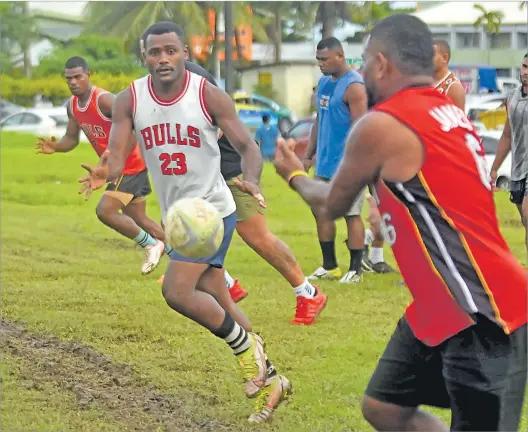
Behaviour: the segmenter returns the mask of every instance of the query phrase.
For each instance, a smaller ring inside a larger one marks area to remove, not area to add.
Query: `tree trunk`
[[[239,66],[244,64],[244,60],[242,48],[240,41],[240,37],[239,30],[236,25],[234,28],[234,34],[235,42],[237,57],[237,65]]]
[[[219,43],[220,45],[219,36],[219,11],[215,9],[215,22],[213,40],[213,44],[211,54],[208,62],[210,70],[214,70],[215,78],[218,82],[221,78],[219,52]]]
[[[322,12],[322,28],[321,32],[323,38],[333,36],[334,32],[335,22],[335,5],[333,1],[321,2]]]
[[[233,28],[233,3],[229,1],[224,1],[225,31],[225,90],[230,96],[233,91],[233,52],[232,48]]]
[[[280,11],[279,12],[280,5],[276,5],[277,9],[275,12],[275,62],[280,64],[282,57],[282,19]]]
[[[22,37],[21,44],[21,48],[23,55],[23,64],[24,74],[27,78],[31,78],[31,68],[30,45],[30,34],[26,34]],[[26,18],[29,13],[28,6],[28,2],[21,2],[22,11]]]

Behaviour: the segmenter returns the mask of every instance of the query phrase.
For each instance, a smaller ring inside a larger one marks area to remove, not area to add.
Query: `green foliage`
[[[119,36],[127,52],[137,52],[138,42],[146,28],[158,21],[165,20],[170,20],[182,26],[188,37],[195,35],[204,35],[207,31],[207,22],[205,13],[200,4],[196,2],[176,2],[154,1],[145,2],[122,1],[118,2],[88,2],[84,14],[87,19],[85,30],[86,34],[99,34]]]
[[[54,105],[58,105],[71,96],[69,89],[63,77],[58,74],[50,76],[32,79],[22,78],[16,78],[9,76],[2,76],[2,97],[7,100],[23,106],[32,106],[34,95],[42,94],[51,100]],[[139,72],[133,75],[116,74],[92,74],[91,83],[115,94],[128,87],[133,80],[138,78],[147,72]]]
[[[64,65],[68,58],[74,56],[80,56],[86,59],[91,70],[98,73],[119,74],[131,75],[141,73],[142,69],[135,56],[125,53],[122,47],[121,39],[117,37],[113,37],[92,35],[73,38],[65,46],[59,45],[48,55],[43,57],[35,71],[35,76],[42,77],[51,75],[60,74],[64,71]]]
[[[28,74],[30,69],[28,50],[30,43],[38,39],[39,35],[38,29],[34,18],[28,11],[28,2],[0,2],[0,72],[4,72],[9,71],[12,66],[14,59],[24,53],[25,70]]]
[[[481,12],[481,16],[473,23],[474,27],[477,28],[482,27],[486,33],[493,34],[499,33],[502,22],[505,14],[501,11],[488,11],[480,4],[475,4],[474,8]]]

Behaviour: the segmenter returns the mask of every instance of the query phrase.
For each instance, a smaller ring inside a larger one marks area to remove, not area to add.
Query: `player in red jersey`
[[[146,167],[143,161],[138,144],[128,158],[123,175],[115,182],[108,185],[96,208],[96,214],[101,222],[128,238],[133,240],[145,249],[145,258],[142,268],[142,274],[148,274],[156,268],[164,251],[170,252],[170,247],[163,244],[164,234],[160,226],[146,215],[146,197],[152,192]],[[104,90],[91,85],[89,67],[82,57],[72,57],[65,63],[65,76],[72,95],[67,108],[69,120],[65,136],[57,142],[53,136],[49,139],[40,138],[36,144],[37,152],[45,154],[72,151],[79,143],[79,137],[82,130],[99,156],[106,150],[110,134],[112,106],[115,96]],[[130,139],[135,141],[135,136],[131,135]],[[86,191],[88,200],[90,191]]]
[[[364,54],[364,80],[372,109],[351,130],[341,167],[330,185],[307,178],[302,163],[283,139],[278,143],[275,164],[277,170],[310,205],[335,219],[344,215],[365,186],[369,185],[377,200],[382,217],[385,240],[391,244],[400,269],[413,298],[390,340],[368,385],[362,407],[365,418],[378,430],[405,431],[448,431],[440,420],[418,408],[423,404],[452,409],[451,430],[518,430],[527,375],[527,275],[510,250],[500,232],[482,147],[474,128],[461,109],[433,87],[433,39],[427,25],[412,15],[396,14],[383,20],[372,29]]]

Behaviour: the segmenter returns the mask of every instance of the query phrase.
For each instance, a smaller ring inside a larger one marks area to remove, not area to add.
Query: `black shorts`
[[[476,315],[476,324],[435,347],[425,345],[415,337],[405,317],[400,320],[367,387],[366,394],[379,401],[407,407],[426,405],[452,409],[451,430],[510,431],[518,430],[527,380],[527,325],[523,326],[510,335],[506,335],[499,326],[482,316]]]
[[[520,205],[522,204],[525,197],[528,196],[528,190],[526,186],[527,178],[524,179],[510,182],[510,201],[515,204]]]
[[[143,199],[152,192],[147,169],[136,174],[127,175],[123,175],[115,182],[109,184],[106,189],[107,192],[120,192],[131,196],[129,202],[136,201]]]

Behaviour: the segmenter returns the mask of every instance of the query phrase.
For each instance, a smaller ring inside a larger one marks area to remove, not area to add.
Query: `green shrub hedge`
[[[36,94],[42,94],[51,100],[54,105],[58,105],[71,96],[69,89],[63,76],[57,74],[46,77],[29,79],[25,78],[17,78],[3,74],[0,79],[0,97],[17,104],[28,107],[33,105],[33,99]],[[141,73],[134,76],[127,75],[93,74],[91,78],[92,84],[116,94],[129,86],[131,82],[141,76]]]

